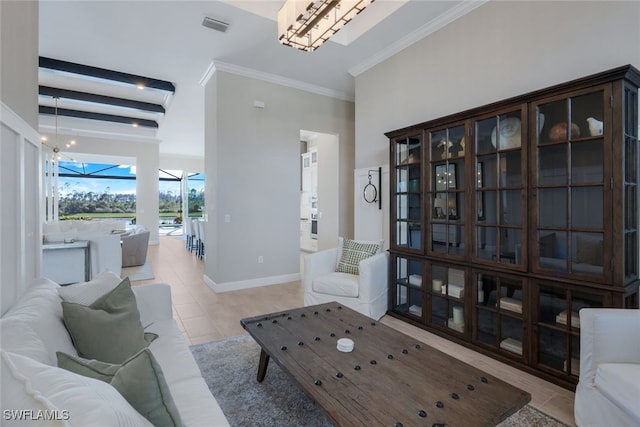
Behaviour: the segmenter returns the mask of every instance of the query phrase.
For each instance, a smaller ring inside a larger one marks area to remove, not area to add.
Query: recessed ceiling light
[[[134,122],[132,124],[133,127],[138,127],[138,123]]]
[[[139,90],[143,90],[145,89],[145,85],[141,83],[137,84],[136,86]]]
[[[42,136],[41,139],[42,142],[46,142],[48,140],[46,136]]]
[[[76,143],[76,141],[75,140],[71,140],[70,143],[70,145],[75,145]]]

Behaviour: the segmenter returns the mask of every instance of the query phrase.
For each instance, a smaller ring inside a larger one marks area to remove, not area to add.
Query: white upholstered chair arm
[[[359,297],[364,301],[371,301],[378,297],[382,294],[386,294],[388,290],[388,254],[385,252],[372,256],[361,261],[359,265],[359,283],[360,281]]]
[[[305,290],[311,291],[313,278],[335,271],[336,266],[337,248],[332,248],[326,250],[320,251],[306,255],[304,259],[304,282]]]
[[[640,363],[640,310],[630,309],[585,308],[580,311],[581,344],[580,349],[580,381],[587,384],[593,383],[598,365],[604,363]]]

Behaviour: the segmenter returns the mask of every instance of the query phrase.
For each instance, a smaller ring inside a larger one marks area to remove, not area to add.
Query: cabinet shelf
[[[522,356],[522,342],[518,340],[511,338],[506,338],[500,342],[500,348],[509,352]]]
[[[447,327],[457,332],[462,334],[465,332],[464,329],[465,327],[464,322],[460,323],[454,322],[453,318],[449,318],[447,322]]]
[[[579,336],[579,329],[577,330],[573,330],[567,331],[567,329],[566,325],[558,323],[549,323],[542,322],[538,323],[539,327],[564,333],[569,333],[576,336]]]
[[[522,314],[522,301],[516,300],[512,298],[506,297],[504,297],[500,299],[500,308],[503,310],[509,311],[515,313]]]

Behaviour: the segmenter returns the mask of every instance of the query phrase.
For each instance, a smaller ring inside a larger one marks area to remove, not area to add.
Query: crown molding
[[[463,2],[440,15],[381,51],[358,64],[348,70],[349,74],[356,77],[366,71],[413,44],[421,40],[452,22],[465,15],[489,1],[490,0],[464,0]]]
[[[248,68],[213,60],[200,80],[201,85],[205,86],[216,71],[221,71],[245,77],[263,81],[301,90],[312,93],[351,102],[355,102],[355,96],[346,92],[338,91],[280,76]]]
[[[216,66],[214,61],[211,61],[205,72],[199,81],[199,84],[203,87],[205,87],[208,83],[216,71]]]

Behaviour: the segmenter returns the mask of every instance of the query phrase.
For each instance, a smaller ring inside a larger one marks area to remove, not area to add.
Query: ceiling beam
[[[58,108],[57,111],[57,115],[61,116],[78,118],[111,122],[117,123],[128,124],[133,126],[136,125],[141,127],[158,128],[158,123],[153,120],[107,114],[83,111]],[[56,107],[39,106],[39,113],[47,115],[56,115]]]
[[[55,98],[79,100],[94,103],[111,105],[119,107],[129,108],[138,110],[164,114],[165,110],[162,105],[140,101],[108,96],[89,93],[65,89],[56,88],[47,86],[39,86],[39,94]]]
[[[170,82],[132,74],[96,67],[70,62],[39,56],[39,67],[42,68],[60,71],[102,79],[120,82],[137,86],[141,85],[147,88],[151,88],[168,92],[175,93],[175,85]]]

